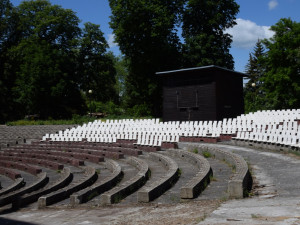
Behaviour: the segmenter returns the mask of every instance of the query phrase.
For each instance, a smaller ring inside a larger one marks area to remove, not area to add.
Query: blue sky
[[[240,11],[237,17],[237,25],[227,32],[233,35],[233,44],[231,49],[231,53],[234,58],[236,71],[244,72],[247,63],[249,58],[249,53],[253,51],[253,48],[258,39],[269,38],[274,34],[269,31],[269,27],[276,24],[280,18],[285,18],[289,17],[295,21],[300,22],[300,0],[235,0],[240,6]],[[110,50],[114,52],[116,55],[120,54],[118,46],[112,42],[113,38],[112,31],[109,26],[109,17],[111,13],[108,0],[50,0],[51,3],[60,5],[64,8],[72,9],[82,21],[81,25],[86,22],[91,22],[100,25],[100,29],[104,32],[105,36],[111,47]],[[10,0],[14,5],[18,5],[22,0]]]

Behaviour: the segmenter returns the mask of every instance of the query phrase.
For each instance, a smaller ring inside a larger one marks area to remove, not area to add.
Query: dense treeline
[[[151,115],[159,116],[161,111],[161,89],[155,72],[159,71],[213,64],[233,69],[233,60],[229,52],[231,41],[230,35],[224,33],[225,29],[233,26],[239,7],[234,0],[211,0],[207,1],[197,0],[109,0],[112,13],[110,26],[113,30],[123,57],[116,57],[106,51],[108,46],[98,25],[86,23],[83,29],[79,27],[79,19],[73,11],[65,9],[57,5],[52,5],[48,0],[24,1],[17,7],[13,7],[9,0],[2,0],[1,5],[1,44],[1,77],[0,81],[1,91],[1,122],[22,117],[29,114],[39,114],[41,118],[67,118],[74,114],[82,114],[87,112],[87,108],[93,111],[105,111],[109,113],[124,114],[140,116]]]
[[[84,24],[84,29],[79,27],[80,20],[73,11],[51,4],[48,0],[24,1],[17,7],[13,7],[9,0],[2,0],[0,8],[1,17],[0,44],[0,86],[1,90],[0,101],[1,106],[0,117],[1,122],[24,117],[26,115],[39,114],[40,118],[68,118],[75,114],[82,114],[87,112],[88,99],[105,102],[111,101],[115,103],[118,99],[114,86],[116,82],[115,77],[116,73],[113,56],[107,52],[108,45],[99,26],[91,23]],[[87,92],[92,89],[92,93]]]
[[[271,29],[276,34],[269,40],[259,40],[254,48],[254,52],[250,54],[249,60],[246,69],[247,72],[250,76],[245,88],[245,112],[251,112],[268,109],[271,110],[298,108],[300,108],[300,23],[292,20],[289,18],[282,18],[279,22],[272,26]]]
[[[120,115],[125,114],[131,116],[160,116],[162,99],[159,79],[154,72],[199,66],[214,65],[234,69],[234,62],[229,50],[231,46],[232,37],[224,31],[235,25],[236,16],[240,6],[233,0],[108,0],[112,11],[110,24],[122,54],[119,58],[107,51],[109,47],[98,24],[85,23],[83,27],[79,27],[80,20],[73,11],[51,4],[49,0],[28,0],[15,7],[7,0],[1,0],[0,5],[0,122],[24,118],[25,115],[39,114],[41,119],[66,119],[75,114],[83,115],[89,111]],[[258,43],[254,53],[250,55],[247,71],[250,75],[250,79],[245,88],[246,112],[262,109],[279,109],[291,107],[300,107],[299,52],[299,24],[288,19],[283,19],[271,28],[276,34],[271,40],[264,40]]]

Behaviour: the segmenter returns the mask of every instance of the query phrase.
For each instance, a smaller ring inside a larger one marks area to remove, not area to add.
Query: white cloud
[[[108,37],[107,41],[110,48],[118,46],[118,45],[115,41],[115,35],[113,34],[109,34],[107,35]]]
[[[271,0],[270,2],[269,0],[268,7],[269,5],[269,10],[272,10],[276,8],[278,4],[278,1],[276,0]]]
[[[236,20],[237,24],[232,28],[227,29],[226,32],[227,33],[231,34],[233,37],[233,46],[238,48],[249,49],[253,48],[258,40],[259,39],[271,38],[274,34],[274,32],[270,30],[270,26],[260,26],[253,22],[249,20],[246,20],[239,18]]]

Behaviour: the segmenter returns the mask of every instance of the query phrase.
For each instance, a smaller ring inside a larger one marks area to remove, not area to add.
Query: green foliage
[[[275,32],[275,34],[271,40],[264,40],[264,43],[268,51],[265,59],[266,61],[266,73],[263,80],[264,82],[264,89],[268,108],[273,109],[300,108],[300,104],[300,53],[300,23],[287,18],[283,18],[273,26],[271,26],[271,30]]]
[[[178,21],[178,14],[182,8],[183,4],[182,0],[153,1],[139,0],[109,0],[112,13],[110,25],[114,32],[116,41],[119,45],[120,49],[128,63],[128,70],[129,76],[125,76],[126,95],[125,102],[126,108],[131,108],[137,105],[140,112],[157,114],[160,112],[161,98],[161,93],[158,80],[156,79],[155,72],[164,70],[177,68],[180,60],[179,47],[180,49],[179,38],[175,29],[175,25]],[[146,107],[147,109],[140,110],[142,104],[142,108]]]
[[[106,101],[114,101],[118,98],[114,87],[116,82],[115,77],[116,71],[114,67],[114,57],[110,53],[106,53],[106,48],[108,48],[108,45],[104,37],[99,25],[94,24],[90,23],[85,23],[84,25],[82,37],[80,41],[80,47],[78,55],[78,71],[80,80],[79,84],[81,89],[87,93],[89,98],[93,99],[93,100],[105,102]],[[92,89],[92,94],[87,92]]]
[[[258,41],[254,49],[254,53],[250,55],[249,61],[247,67],[247,73],[251,76],[245,87],[245,111],[247,112],[268,109],[275,109],[300,108],[300,63],[299,59],[300,53],[300,23],[284,18],[270,28],[275,32],[274,37],[269,40]],[[251,83],[255,84],[253,87]]]
[[[185,40],[183,47],[184,67],[189,67],[213,65],[221,66],[232,70],[234,66],[233,58],[229,52],[229,49],[232,41],[230,35],[224,33],[225,29],[232,27],[236,24],[235,20],[236,16],[239,11],[239,5],[233,0],[210,0],[206,1],[198,0],[188,0],[183,13],[183,19],[182,34]]]
[[[245,110],[246,113],[253,112],[255,112],[259,110],[265,109],[266,105],[265,98],[265,94],[263,90],[263,78],[265,74],[266,67],[265,66],[265,50],[263,45],[261,41],[259,39],[254,49],[254,52],[249,54],[249,58],[248,63],[246,67],[246,72],[249,76],[249,79],[244,88],[244,92]]]
[[[6,125],[11,126],[34,125],[63,125],[61,124],[68,125],[79,124],[81,125],[85,123],[92,122],[96,119],[88,116],[73,115],[72,119],[68,120],[55,120],[51,119],[47,120],[20,120],[8,122],[7,121]]]
[[[8,0],[2,0],[0,4],[1,21],[0,26],[0,86],[1,90],[0,99],[0,104],[5,106],[0,108],[0,122],[22,118],[26,115],[38,114],[40,118],[70,119],[73,114],[84,114],[87,109],[87,99],[105,102],[118,100],[115,88],[115,73],[114,60],[112,54],[106,52],[108,45],[99,26],[91,23],[86,23],[82,30],[79,26],[80,20],[72,10],[64,9],[60,6],[51,4],[49,0],[30,0],[21,2],[19,6],[13,7]],[[92,94],[87,94],[89,90],[93,90]]]
[[[212,156],[212,154],[211,153],[207,151],[203,151],[202,154],[205,158],[211,158]]]

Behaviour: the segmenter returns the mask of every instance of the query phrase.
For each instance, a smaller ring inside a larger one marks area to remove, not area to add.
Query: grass
[[[256,219],[263,217],[262,216],[258,214],[251,214],[251,218]]]
[[[182,174],[182,169],[179,168],[178,171],[178,176],[180,177]]]
[[[198,150],[199,149],[195,148],[193,149],[193,153],[198,154]]]
[[[57,120],[53,119],[43,120],[34,120],[26,119],[14,121],[6,122],[7,127],[8,126],[17,126],[36,125],[72,125],[77,124],[81,125],[85,123],[92,122],[100,119],[97,119],[93,117],[85,116],[73,115],[72,119],[61,119]],[[150,119],[153,117],[143,117],[123,116],[122,116],[111,115],[104,118],[101,118],[102,121],[106,121],[108,119]]]
[[[203,151],[202,154],[205,158],[211,158],[212,156],[212,154],[211,153],[207,151]]]
[[[96,169],[96,172],[99,176],[100,172],[100,169]]]

